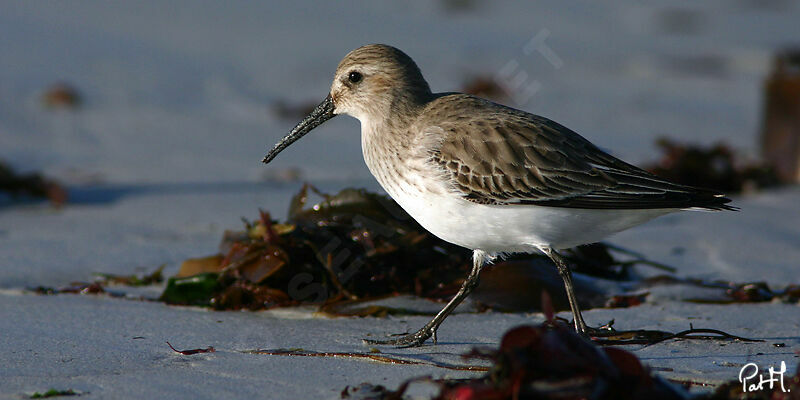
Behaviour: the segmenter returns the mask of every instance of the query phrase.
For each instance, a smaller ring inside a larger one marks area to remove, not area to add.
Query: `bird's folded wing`
[[[715,191],[674,184],[607,154],[573,131],[547,119],[487,102],[480,102],[489,110],[482,110],[466,121],[462,118],[452,121],[445,117],[436,128],[444,131],[444,139],[430,152],[431,160],[441,166],[449,176],[453,187],[462,193],[467,200],[482,204],[530,204],[546,206],[597,209],[627,209],[688,208],[731,209],[724,204],[730,201]]]

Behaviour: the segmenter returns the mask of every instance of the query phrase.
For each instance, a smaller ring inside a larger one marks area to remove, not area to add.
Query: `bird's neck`
[[[380,109],[361,117],[362,149],[366,163],[375,175],[376,170],[386,168],[390,165],[403,164],[403,159],[399,155],[408,153],[408,149],[415,141],[414,132],[411,128],[424,108],[433,97],[429,90],[413,91],[406,89],[396,91],[386,98],[385,102],[372,104]]]

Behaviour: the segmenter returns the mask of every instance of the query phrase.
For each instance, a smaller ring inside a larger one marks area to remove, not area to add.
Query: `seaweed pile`
[[[5,193],[12,199],[41,198],[48,199],[53,205],[58,206],[63,205],[67,200],[67,192],[60,184],[37,173],[20,174],[15,171],[7,164],[0,161],[0,194]]]
[[[674,182],[686,185],[715,189],[729,194],[734,193],[749,192],[782,184],[774,169],[765,163],[753,162],[746,162],[740,159],[732,149],[726,145],[720,143],[706,148],[700,146],[678,143],[667,138],[661,138],[656,143],[663,153],[660,160],[645,168],[656,175]]]
[[[686,391],[654,375],[630,352],[612,347],[598,347],[578,335],[566,324],[548,322],[538,326],[521,326],[512,329],[505,334],[497,351],[475,351],[467,357],[489,358],[494,364],[485,377],[459,381],[441,381],[442,389],[437,399],[564,399],[569,398],[646,399],[685,399],[690,397]]]
[[[286,223],[276,223],[263,211],[258,221],[245,223],[245,232],[226,232],[221,245],[222,254],[184,263],[177,277],[171,279],[161,299],[172,304],[206,305],[218,309],[260,309],[309,303],[320,304],[339,301],[379,297],[401,293],[410,293],[424,298],[441,299],[454,295],[470,267],[470,251],[440,240],[429,234],[387,197],[360,190],[346,189],[333,196],[322,194],[307,185],[292,199]],[[314,191],[324,200],[307,208],[309,191]]]
[[[800,183],[800,48],[795,47],[781,50],[774,56],[772,71],[765,81],[763,90],[764,96],[763,115],[760,135],[761,155],[774,169],[776,174],[783,183]]]
[[[41,97],[42,104],[49,109],[77,109],[83,102],[83,98],[79,91],[73,86],[69,84],[61,82],[62,83],[55,83],[45,90]]]

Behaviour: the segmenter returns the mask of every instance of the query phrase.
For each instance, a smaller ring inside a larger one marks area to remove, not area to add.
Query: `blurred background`
[[[349,117],[335,118],[282,153],[268,168],[260,162],[266,151],[327,94],[336,65],[348,51],[370,42],[396,45],[416,60],[434,91],[468,91],[556,120],[625,160],[639,164],[655,163],[662,156],[655,142],[660,137],[706,146],[722,142],[742,160],[758,160],[763,126],[766,82],[776,69],[775,56],[800,44],[800,3],[788,0],[645,1],[579,2],[554,0],[532,2],[451,0],[421,3],[146,1],[0,2],[0,161],[22,175],[36,172],[58,184],[69,208],[59,217],[32,215],[29,207],[3,210],[0,227],[1,250],[15,267],[51,269],[54,262],[64,268],[104,269],[175,262],[215,247],[223,228],[237,227],[239,217],[263,205],[282,218],[288,198],[305,180],[330,189],[353,185],[378,189],[362,160],[358,121]],[[0,280],[0,285],[27,282],[16,270]],[[22,231],[10,228],[16,224],[42,226]],[[48,246],[56,251],[30,258]],[[134,248],[116,250],[121,241]],[[81,225],[92,218],[101,226]],[[64,237],[74,229],[76,240]]]
[[[40,170],[66,183],[111,182],[246,181],[300,176],[312,180],[370,178],[360,156],[358,122],[347,118],[336,119],[280,156],[269,169],[258,162],[269,147],[299,120],[303,111],[326,96],[336,64],[347,52],[363,44],[379,42],[397,46],[416,60],[435,92],[485,88],[501,102],[554,119],[631,162],[652,161],[658,135],[700,143],[723,141],[741,151],[755,156],[763,100],[761,91],[776,52],[800,42],[800,5],[790,0],[679,2],[618,1],[601,4],[578,2],[546,1],[526,3],[471,0],[448,0],[405,4],[382,2],[291,3],[190,1],[84,2],[3,2],[0,21],[0,158],[21,170]],[[47,107],[46,92],[57,84],[68,85],[81,97],[78,107]],[[499,84],[503,91],[492,93],[486,82]]]

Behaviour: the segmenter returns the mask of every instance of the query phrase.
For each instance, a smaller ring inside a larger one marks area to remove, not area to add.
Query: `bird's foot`
[[[392,339],[383,340],[367,339],[363,339],[364,342],[368,344],[385,345],[396,346],[402,348],[419,347],[428,339],[432,337],[435,345],[437,341],[436,334],[436,328],[432,327],[426,326],[414,333],[408,334],[394,335],[399,337]]]
[[[615,334],[616,330],[613,328],[614,320],[610,320],[607,324],[599,327],[591,327],[584,324],[580,327],[576,329],[580,335],[590,339],[593,337],[607,337]]]

